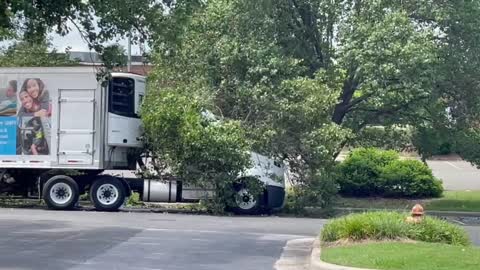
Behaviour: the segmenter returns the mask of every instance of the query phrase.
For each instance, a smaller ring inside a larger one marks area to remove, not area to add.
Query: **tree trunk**
[[[343,86],[342,93],[340,101],[335,107],[334,112],[332,117],[332,121],[337,124],[340,125],[342,124],[348,111],[350,107],[350,103],[352,100],[354,94],[358,86],[358,83],[356,82],[354,72],[350,72],[350,74],[349,78],[345,81]]]

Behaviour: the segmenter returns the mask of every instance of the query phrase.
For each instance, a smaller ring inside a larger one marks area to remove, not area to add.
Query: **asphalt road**
[[[139,213],[55,212],[43,210],[20,210],[0,209],[0,269],[46,269],[50,270],[63,269],[173,269],[217,270],[238,269],[246,270],[271,269],[282,253],[283,248],[288,240],[316,236],[324,222],[323,220],[268,217],[221,217]]]
[[[273,269],[273,265],[281,256],[284,247],[288,240],[315,237],[326,220],[314,219],[267,217],[219,217],[187,215],[140,213],[109,213],[76,211],[72,212],[55,212],[43,210],[22,210],[0,209],[0,269],[46,269],[50,270],[71,269],[77,270],[90,269],[150,269],[179,270],[184,269],[207,270],[220,270],[239,269],[246,270]],[[467,227],[475,243],[480,245],[480,227]]]
[[[435,176],[441,179],[446,190],[480,190],[480,170],[473,166],[469,163],[464,161],[428,161],[428,165],[432,170]]]

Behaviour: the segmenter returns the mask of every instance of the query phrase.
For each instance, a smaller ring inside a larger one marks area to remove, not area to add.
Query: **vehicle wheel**
[[[77,183],[71,178],[67,176],[62,175],[58,175],[49,179],[45,184],[42,191],[44,200],[48,207],[48,208],[56,210],[65,210],[74,208],[79,198],[79,189]]]
[[[235,206],[232,211],[237,214],[241,214],[250,215],[259,214],[261,211],[261,196],[256,196],[252,195],[247,186],[242,185],[235,188],[235,192],[234,197]]]
[[[120,180],[114,177],[102,177],[96,180],[95,180],[91,187],[90,192],[90,198],[96,209],[102,211],[115,211],[119,209],[122,205],[126,197],[125,192],[124,186]]]

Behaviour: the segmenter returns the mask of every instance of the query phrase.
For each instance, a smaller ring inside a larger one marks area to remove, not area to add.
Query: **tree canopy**
[[[167,29],[175,32],[176,25],[181,23],[196,7],[202,5],[202,0],[180,0],[176,1],[168,0],[144,0],[140,1],[132,0],[114,1],[92,0],[67,0],[63,1],[51,0],[32,1],[28,0],[7,0],[0,3],[0,40],[21,37],[27,41],[36,43],[43,42],[47,34],[52,31],[64,35],[75,29],[80,32],[91,48],[101,53],[103,48],[102,43],[113,40],[129,35],[134,42],[138,41],[154,43],[164,37]]]
[[[241,121],[257,149],[287,158],[293,166],[315,169],[331,162],[344,145],[354,140],[363,128],[370,125],[428,127],[443,127],[456,134],[473,140],[479,105],[477,95],[479,84],[475,73],[479,63],[478,28],[480,24],[480,2],[466,0],[444,1],[420,0],[277,0],[239,1],[213,0],[197,10],[181,29],[172,43],[167,40],[155,49],[156,72],[153,77],[159,85],[188,84],[192,94],[207,91],[212,96],[210,105],[217,113],[229,118]]]
[[[12,44],[0,52],[0,67],[31,67],[66,66],[77,65],[78,61],[70,60],[67,54],[58,52],[57,50],[51,48],[51,45],[47,42],[32,43],[23,41],[19,41]]]
[[[347,144],[354,144],[364,133],[364,128],[372,125],[413,127],[421,150],[427,155],[428,132],[435,130],[452,138],[456,150],[469,160],[480,164],[478,117],[480,113],[477,69],[480,65],[480,32],[480,2],[472,0],[275,0],[240,1],[222,0],[104,1],[96,0],[42,1],[8,0],[0,3],[0,39],[20,37],[27,41],[43,41],[47,32],[54,30],[62,35],[77,27],[93,49],[103,53],[102,42],[129,34],[135,41],[148,42],[153,49],[155,72],[151,75],[150,92],[153,96],[163,87],[179,88],[178,95],[189,95],[205,99],[203,104],[217,114],[239,122],[256,150],[285,159],[301,174],[310,174],[332,163],[339,151]]]

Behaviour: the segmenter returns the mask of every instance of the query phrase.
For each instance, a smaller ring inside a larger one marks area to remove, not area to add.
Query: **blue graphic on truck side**
[[[0,117],[0,155],[16,155],[16,139],[17,121],[17,117]]]

